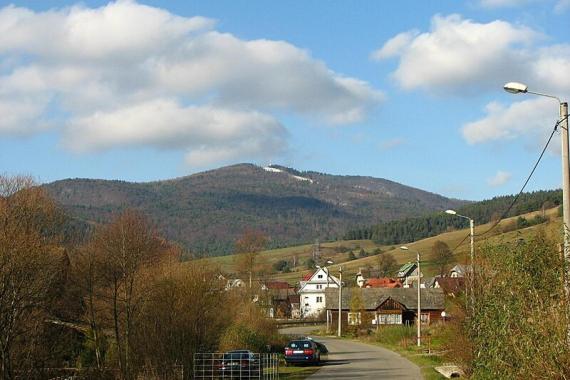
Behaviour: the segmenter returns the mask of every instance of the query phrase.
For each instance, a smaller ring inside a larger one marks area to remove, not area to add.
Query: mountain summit
[[[67,179],[44,185],[48,192],[76,218],[92,223],[106,221],[114,214],[130,207],[144,212],[164,236],[180,243],[199,254],[216,255],[231,253],[234,241],[248,227],[262,230],[270,237],[273,247],[309,242],[317,238],[324,240],[333,239],[355,226],[413,217],[431,212],[460,206],[466,203],[383,179],[370,177],[329,175],[310,171],[304,172],[277,165],[262,167],[250,164],[238,164],[175,179],[144,183],[87,179]]]

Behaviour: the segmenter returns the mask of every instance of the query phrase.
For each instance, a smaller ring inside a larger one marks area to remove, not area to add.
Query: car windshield
[[[311,348],[311,342],[309,341],[292,341],[294,342],[290,342],[288,346],[291,348],[295,349],[298,348]]]
[[[228,352],[230,353],[225,353],[223,357],[223,360],[231,360],[248,359],[249,357],[249,353],[245,352]]]

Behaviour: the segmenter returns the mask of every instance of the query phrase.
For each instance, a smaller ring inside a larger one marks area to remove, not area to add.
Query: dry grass
[[[347,253],[336,252],[338,247],[343,246],[353,250],[357,256],[361,248],[370,253],[379,247],[383,252],[392,254],[399,265],[415,260],[415,253],[410,251],[401,251],[398,246],[405,245],[422,253],[422,260],[425,264],[422,269],[426,276],[434,276],[438,270],[432,261],[431,248],[436,241],[440,240],[448,244],[451,249],[455,248],[469,233],[469,229],[462,229],[448,232],[432,237],[413,242],[391,246],[379,245],[369,240],[358,240],[330,242],[321,244],[321,256],[334,260],[335,264],[330,266],[331,273],[338,273],[339,266],[343,266],[343,274],[345,278],[353,278],[360,268],[377,266],[377,256],[370,256],[349,261]],[[313,244],[303,245],[264,251],[260,253],[259,260],[269,278],[282,280],[293,284],[297,283],[304,274],[312,272],[306,268],[305,263],[312,255]],[[561,222],[557,214],[557,207],[546,211],[547,223],[509,232],[501,233],[502,229],[516,222],[517,217],[513,217],[502,220],[491,234],[475,239],[476,251],[482,244],[514,240],[527,236],[538,228],[544,226],[547,233],[553,236],[559,233]],[[200,259],[199,262],[217,266],[225,273],[235,273],[236,255]],[[288,273],[271,273],[272,265],[280,260],[292,261],[295,255],[299,264]],[[469,239],[466,239],[463,243],[454,253],[455,263],[467,263],[469,253]],[[475,234],[482,234],[490,228],[492,223],[475,226]],[[522,215],[529,220],[542,212],[538,211]]]

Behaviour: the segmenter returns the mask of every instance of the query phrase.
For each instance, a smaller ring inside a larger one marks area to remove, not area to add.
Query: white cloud
[[[455,15],[445,16],[435,15],[432,20],[431,31],[419,34],[415,31],[402,33],[387,42],[373,57],[380,58],[399,56],[399,65],[391,75],[403,89],[420,89],[439,94],[477,93],[483,91],[496,91],[507,81],[524,78],[529,86],[561,94],[570,93],[570,78],[567,74],[570,70],[570,44],[543,46],[537,45],[546,40],[541,34],[527,27],[499,20],[486,23],[478,23]]]
[[[551,99],[543,98],[531,98],[531,99],[520,101],[507,106],[494,102],[490,103],[486,106],[486,116],[478,121],[467,123],[462,129],[463,136],[469,144],[475,144],[493,141],[510,140],[523,136],[538,145],[543,143],[545,137],[552,129],[557,120],[557,103]]]
[[[33,131],[37,120],[49,119],[50,113],[69,116],[69,123],[63,135],[64,145],[77,151],[109,149],[128,145],[185,150],[189,162],[205,162],[211,157],[241,157],[267,154],[264,141],[275,151],[284,150],[284,127],[269,115],[275,111],[298,114],[333,124],[355,123],[365,118],[368,111],[383,99],[383,94],[363,81],[336,73],[304,50],[284,41],[240,39],[230,34],[214,31],[216,21],[202,17],[181,17],[161,9],[124,0],[96,8],[78,6],[41,12],[13,6],[0,8],[0,98],[31,99],[23,103],[29,109],[13,120],[0,122],[0,133],[15,133],[15,129]],[[158,121],[155,113],[173,118],[170,126]],[[274,140],[263,140],[271,131],[279,133],[278,145]],[[188,117],[184,124],[177,120],[179,116]],[[224,135],[231,135],[235,140],[230,143]],[[136,118],[135,111],[146,116]]]
[[[396,56],[403,54],[402,53],[419,33],[417,30],[412,30],[410,31],[401,33],[392,38],[385,43],[382,48],[379,49],[372,53],[371,57],[376,60],[380,60]]]
[[[430,32],[422,33],[415,36],[406,47],[398,51],[399,65],[392,76],[403,89],[424,89],[430,92],[443,93],[471,92],[483,89],[495,88],[504,81],[504,77],[521,77],[528,72],[528,59],[530,55],[527,47],[537,39],[539,34],[524,26],[516,26],[504,21],[499,20],[484,24],[464,19],[458,15],[443,16],[437,15],[433,17]],[[390,40],[380,50],[389,49]]]
[[[501,186],[505,184],[511,179],[512,175],[511,173],[500,170],[492,177],[487,179],[487,184],[492,187],[497,187]]]
[[[97,151],[117,147],[150,145],[165,149],[180,149],[189,150],[186,161],[197,166],[239,157],[258,158],[271,158],[287,149],[286,137],[287,133],[283,126],[271,116],[252,111],[239,111],[206,106],[182,106],[173,99],[156,99],[109,112],[98,112],[92,115],[71,120],[65,131],[64,142],[68,148],[78,152]]]

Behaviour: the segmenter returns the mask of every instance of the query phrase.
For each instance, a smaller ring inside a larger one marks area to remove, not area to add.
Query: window
[[[323,277],[322,273],[321,275],[320,273],[318,276],[319,279],[322,279]]]
[[[429,313],[421,313],[421,323],[426,325],[430,323]]]
[[[348,315],[348,324],[351,325],[360,325],[361,323],[361,313],[359,312],[349,312]]]
[[[378,324],[383,325],[403,324],[402,323],[402,315],[400,314],[379,314],[378,317]]]
[[[316,298],[316,302],[318,303],[322,303],[323,301],[323,297],[321,296],[317,296]]]
[[[321,284],[317,284],[316,287],[316,289],[322,289],[322,285]]]

